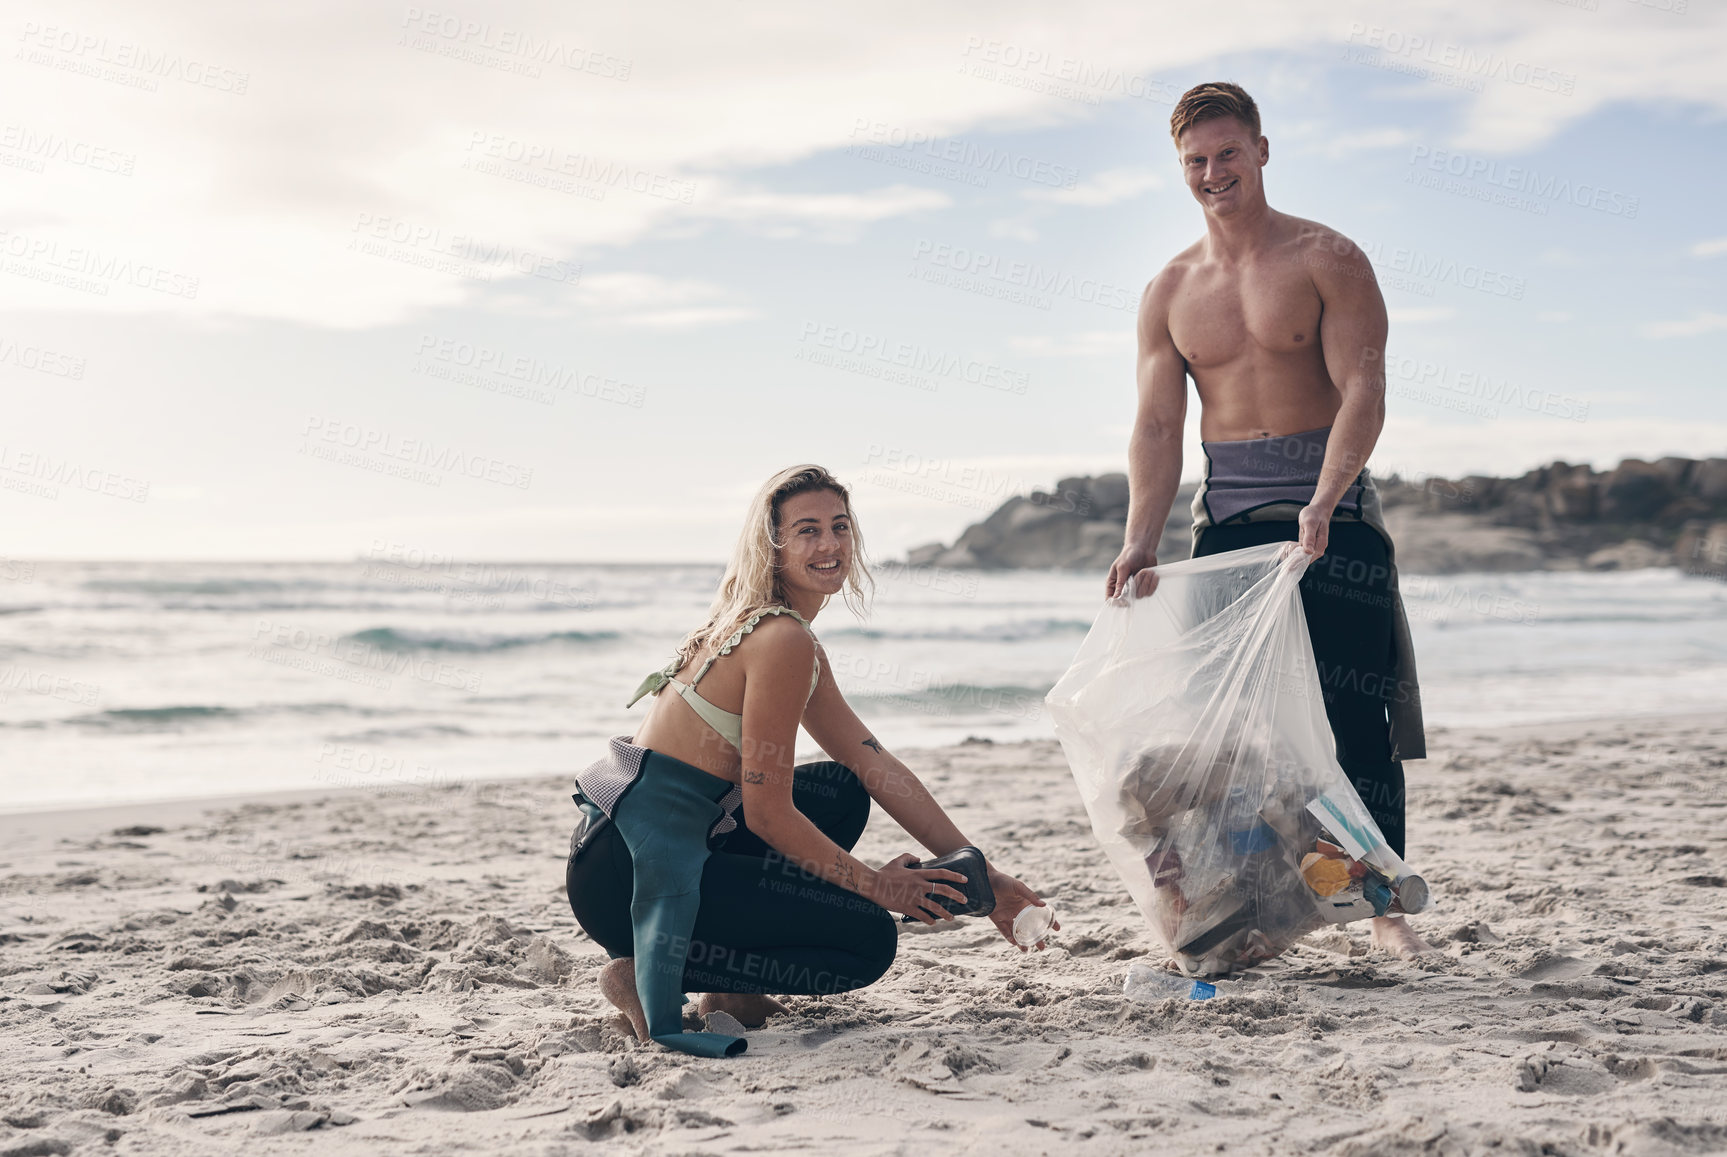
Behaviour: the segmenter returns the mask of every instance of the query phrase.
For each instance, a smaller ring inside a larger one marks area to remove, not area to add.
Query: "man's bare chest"
[[[1171,306],[1169,330],[1178,350],[1192,367],[1221,365],[1253,353],[1299,354],[1318,347],[1322,303],[1309,277],[1297,266],[1261,265],[1230,273],[1201,271],[1187,277]]]

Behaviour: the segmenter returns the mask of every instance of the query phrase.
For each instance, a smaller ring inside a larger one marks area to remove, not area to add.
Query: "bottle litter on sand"
[[[1170,971],[1149,965],[1142,961],[1134,961],[1129,967],[1123,991],[1128,999],[1142,1003],[1150,1003],[1171,998],[1198,1000],[1208,999],[1216,995],[1216,988],[1213,984],[1192,979]]]

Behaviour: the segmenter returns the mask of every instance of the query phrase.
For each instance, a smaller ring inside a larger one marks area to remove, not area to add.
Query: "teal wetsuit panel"
[[[734,1056],[747,1049],[745,1038],[706,1032],[682,1031],[683,975],[698,909],[703,870],[709,855],[707,835],[722,813],[717,801],[736,786],[668,756],[650,752],[643,761],[641,773],[613,810],[613,821],[630,851],[635,869],[631,915],[634,933],[636,988],[652,1038],[668,1047],[704,1057]]]

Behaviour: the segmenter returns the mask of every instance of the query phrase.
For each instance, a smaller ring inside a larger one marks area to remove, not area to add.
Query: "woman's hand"
[[[1014,918],[1027,906],[1046,906],[1044,902],[1027,886],[1015,878],[990,867],[989,872],[989,882],[996,898],[996,906],[989,917],[1005,938],[1022,952],[1027,951],[1027,947],[1018,944],[1013,935]],[[1039,951],[1045,947],[1044,941],[1040,940],[1035,946]],[[1060,930],[1059,921],[1052,924],[1052,930]]]
[[[960,883],[966,882],[966,877],[959,873],[944,869],[912,868],[905,866],[919,858],[910,853],[904,853],[880,868],[876,874],[875,886],[869,898],[883,908],[914,918],[927,925],[932,925],[938,920],[953,920],[953,915],[930,894],[942,895],[964,903],[966,896],[957,889],[941,881],[950,880]]]

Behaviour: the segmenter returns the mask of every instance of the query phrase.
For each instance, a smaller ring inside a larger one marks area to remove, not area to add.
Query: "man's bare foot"
[[[771,1015],[788,1012],[788,1008],[776,999],[765,995],[722,993],[704,993],[699,997],[697,1006],[700,1014],[704,1016],[712,1012],[721,1011],[731,1015],[747,1028],[760,1028]]]
[[[1420,937],[1403,916],[1385,916],[1372,919],[1370,939],[1373,946],[1402,959],[1411,959],[1419,955],[1435,952],[1434,948]]]
[[[644,1011],[635,988],[633,958],[614,959],[602,969],[598,978],[600,991],[605,998],[625,1015],[638,1041],[647,1042],[649,1037]]]

